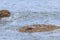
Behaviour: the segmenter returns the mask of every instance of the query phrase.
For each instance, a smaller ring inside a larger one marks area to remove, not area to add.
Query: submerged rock
[[[0,13],[0,18],[9,17],[10,16],[10,12],[7,10],[1,10]]]
[[[17,30],[20,32],[43,32],[52,31],[58,29],[60,29],[60,26],[53,25],[49,25],[41,24],[32,24],[34,25],[30,25],[24,26]]]

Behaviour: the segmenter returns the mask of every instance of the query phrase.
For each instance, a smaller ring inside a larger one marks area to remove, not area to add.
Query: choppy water
[[[60,31],[59,33],[60,30],[58,30],[42,33],[44,32],[42,32],[38,33],[40,32],[34,33],[22,33],[15,30],[15,29],[25,25],[38,24],[51,24],[55,25],[60,26],[60,15],[59,17],[60,13],[60,12],[14,12],[16,13],[11,13],[11,16],[9,17],[4,18],[0,20],[0,40],[60,40]]]

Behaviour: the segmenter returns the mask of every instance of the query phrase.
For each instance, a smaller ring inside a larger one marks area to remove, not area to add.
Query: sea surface
[[[17,29],[25,25],[39,24],[48,24],[60,26],[60,0],[0,0],[0,10],[9,10],[11,13],[10,17],[7,17],[0,19],[0,40],[60,40],[60,30],[56,30],[47,32],[41,32],[29,33],[25,33],[19,32],[15,29]]]

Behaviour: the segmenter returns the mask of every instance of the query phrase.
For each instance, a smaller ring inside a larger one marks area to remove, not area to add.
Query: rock
[[[10,12],[7,10],[1,10],[0,13],[0,18],[9,17],[10,16]]]
[[[60,26],[53,25],[49,25],[41,24],[34,24],[32,25],[24,26],[19,29],[18,31],[21,32],[43,32],[52,31],[58,29],[60,29]]]

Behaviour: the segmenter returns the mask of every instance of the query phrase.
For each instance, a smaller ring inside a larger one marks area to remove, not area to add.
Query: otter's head
[[[10,16],[10,12],[7,10],[1,10],[0,13],[0,18],[9,17]]]

